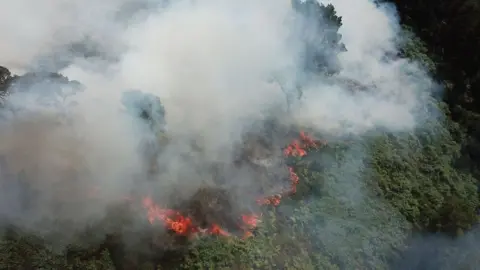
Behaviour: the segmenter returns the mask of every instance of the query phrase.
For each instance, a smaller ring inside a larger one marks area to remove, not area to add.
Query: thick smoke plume
[[[201,168],[214,163],[231,164],[236,150],[247,133],[255,123],[274,117],[284,125],[296,124],[332,138],[352,134],[359,136],[378,129],[397,131],[412,130],[429,116],[422,112],[433,84],[420,66],[404,59],[389,56],[398,54],[399,27],[393,9],[376,6],[369,0],[349,1],[331,0],[343,22],[340,33],[348,51],[338,53],[341,72],[329,77],[309,74],[304,68],[302,37],[298,29],[307,29],[312,26],[300,20],[289,1],[267,0],[239,0],[155,1],[111,0],[105,1],[19,0],[12,2],[0,12],[0,63],[15,72],[46,71],[57,72],[82,84],[83,88],[66,94],[50,93],[51,87],[60,87],[55,81],[26,88],[20,84],[12,88],[0,127],[0,153],[8,167],[10,178],[23,170],[35,190],[27,191],[18,184],[7,185],[0,190],[1,204],[10,206],[0,208],[1,220],[26,226],[32,230],[46,218],[64,218],[74,220],[78,228],[102,217],[109,206],[136,189],[155,190],[156,196],[166,198],[173,195],[187,198],[201,186],[211,184],[212,173]],[[171,139],[155,160],[161,171],[154,175],[149,174],[142,145],[153,138],[139,119],[131,116],[122,102],[123,95],[134,88],[158,96],[166,110],[167,134]],[[227,187],[239,187],[248,199],[248,187],[255,183],[255,174],[246,169],[230,169],[227,165]],[[289,101],[286,96],[295,95],[299,86],[303,93],[299,100]],[[26,208],[22,202],[24,196],[34,205]],[[101,188],[101,196],[91,195],[96,186]],[[181,192],[170,187],[169,182],[182,186]],[[192,152],[193,145],[202,149],[201,154]],[[364,154],[355,152],[355,157],[362,159]],[[274,155],[266,150],[264,158]],[[322,30],[317,27],[309,34]]]

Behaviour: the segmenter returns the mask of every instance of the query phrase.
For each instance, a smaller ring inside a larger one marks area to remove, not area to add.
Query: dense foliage
[[[301,180],[296,195],[283,201],[280,207],[265,207],[263,220],[254,237],[248,239],[215,237],[203,238],[179,251],[164,254],[160,259],[144,256],[134,249],[121,248],[110,236],[102,244],[85,248],[56,251],[41,239],[18,231],[14,228],[7,230],[0,244],[0,269],[388,269],[413,248],[411,236],[417,234],[445,233],[452,237],[461,237],[478,223],[477,211],[480,206],[478,189],[480,150],[480,98],[475,90],[480,87],[479,55],[480,27],[478,16],[480,6],[475,0],[459,1],[404,0],[396,2],[404,25],[405,39],[401,44],[402,55],[419,61],[442,81],[447,91],[444,99],[432,100],[430,106],[437,108],[445,114],[441,121],[433,121],[410,133],[390,133],[376,134],[368,138],[332,143],[308,155],[291,161]],[[332,74],[338,71],[336,55],[345,49],[337,32],[341,25],[341,18],[337,16],[332,5],[324,6],[313,0],[302,1],[293,0],[293,7],[309,21],[317,20],[320,25],[328,21],[330,27],[313,40],[307,40],[305,50],[306,68],[313,72]],[[19,78],[12,75],[6,68],[0,67],[0,93],[5,93]],[[456,265],[436,265],[437,268],[456,269]],[[318,41],[329,46],[314,46]]]
[[[477,176],[479,172],[478,166],[480,141],[480,135],[478,130],[479,122],[479,102],[480,76],[479,69],[480,59],[478,49],[480,45],[480,41],[478,37],[480,33],[480,25],[478,15],[480,8],[479,2],[475,0],[455,1],[434,1],[424,0],[420,1],[406,0],[398,1],[388,1],[396,4],[402,23],[411,28],[420,39],[425,42],[426,53],[436,62],[436,73],[438,78],[443,81],[446,88],[444,99],[451,111],[451,119],[459,123],[468,135],[463,146],[461,165]]]

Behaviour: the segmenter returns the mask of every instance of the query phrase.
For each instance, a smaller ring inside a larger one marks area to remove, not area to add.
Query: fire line
[[[230,236],[232,235],[217,224],[213,224],[207,229],[201,228],[194,226],[192,220],[188,217],[183,216],[180,212],[167,208],[163,208],[156,204],[151,198],[147,196],[143,200],[143,206],[147,211],[147,215],[148,221],[152,224],[159,220],[169,230],[179,235],[188,236],[201,232],[205,234],[225,236]],[[302,157],[307,155],[307,149],[315,148],[316,149],[325,142],[316,141],[307,135],[302,131],[298,139],[293,140],[284,150],[283,152],[286,157]],[[299,178],[292,167],[288,167],[290,182],[290,188],[280,193],[270,196],[258,199],[256,202],[260,205],[270,205],[277,206],[281,203],[281,199],[292,194],[296,193],[296,189],[299,182]],[[241,216],[242,223],[239,228],[245,232],[243,238],[247,238],[253,235],[252,231],[255,229],[260,221],[260,216],[255,214],[246,214]]]

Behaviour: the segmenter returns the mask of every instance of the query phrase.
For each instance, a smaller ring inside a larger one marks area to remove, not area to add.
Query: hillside
[[[478,220],[480,203],[477,116],[475,89],[478,85],[476,2],[382,1],[358,1],[355,8],[350,1],[293,0],[289,3],[225,0],[137,2],[126,0],[98,6],[96,19],[85,4],[75,2],[65,10],[53,3],[30,19],[39,24],[36,34],[29,33],[18,19],[5,15],[12,28],[25,31],[23,35],[6,35],[5,53],[0,53],[0,220],[3,235],[0,241],[0,269],[382,269],[476,269],[480,258]],[[30,43],[37,46],[17,56],[7,53]],[[42,16],[57,14],[55,24],[46,23]],[[75,12],[75,19],[60,14],[71,12]]]

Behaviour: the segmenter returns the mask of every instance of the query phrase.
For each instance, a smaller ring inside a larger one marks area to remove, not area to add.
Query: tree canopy
[[[444,98],[432,98],[429,105],[437,108],[442,114],[441,120],[435,119],[408,133],[378,132],[365,138],[332,142],[308,150],[308,155],[289,158],[284,162],[299,179],[295,194],[281,200],[281,208],[270,204],[262,208],[262,222],[250,238],[211,236],[186,244],[174,234],[163,237],[169,247],[153,248],[154,244],[147,242],[136,246],[127,245],[124,239],[142,238],[126,219],[110,221],[123,228],[109,231],[103,239],[86,246],[72,244],[59,252],[46,240],[14,227],[6,228],[0,244],[0,269],[333,269],[461,269],[471,269],[478,264],[478,249],[469,239],[479,240],[476,232],[480,202],[480,88],[480,46],[479,1],[459,1],[405,0],[395,1],[402,23],[401,56],[420,62],[445,88]],[[292,0],[292,6],[300,17],[298,22],[314,25],[298,35],[304,45],[305,70],[312,73],[332,76],[342,70],[337,57],[348,48],[341,41],[342,18],[337,15],[333,5],[323,5],[314,0]],[[0,67],[0,94],[4,100],[21,83],[23,87],[53,79],[81,86],[56,73],[14,75],[5,67]],[[156,116],[164,121],[165,109],[157,97],[132,90],[128,95],[135,96],[135,102],[127,105],[135,115],[150,120]],[[103,223],[93,225],[76,238],[85,240],[108,226]],[[417,259],[426,250],[432,250],[432,255]],[[466,256],[466,260],[456,259],[462,254]]]

